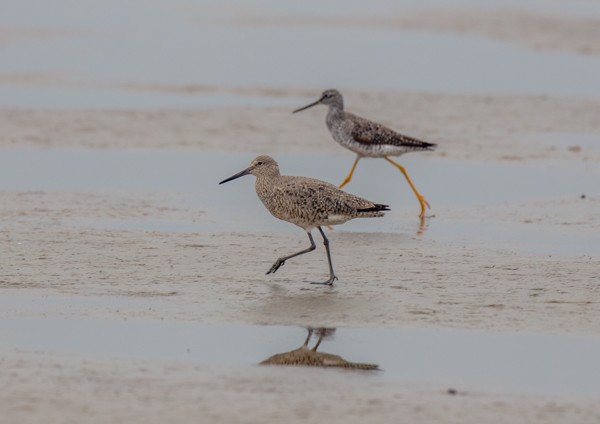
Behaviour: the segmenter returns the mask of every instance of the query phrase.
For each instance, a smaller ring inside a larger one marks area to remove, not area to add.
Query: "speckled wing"
[[[366,145],[386,145],[406,148],[408,150],[432,150],[437,144],[425,142],[408,136],[400,134],[393,130],[381,124],[360,117],[349,113],[345,114],[353,124],[350,132],[353,139],[357,142]]]
[[[314,179],[302,177],[282,177],[274,189],[268,202],[280,205],[279,209],[287,216],[278,216],[269,208],[276,217],[286,220],[298,220],[320,222],[332,216],[343,216],[350,220],[355,217],[382,216],[382,211],[387,210],[387,206],[376,204],[367,200],[340,190],[335,186],[329,183]]]

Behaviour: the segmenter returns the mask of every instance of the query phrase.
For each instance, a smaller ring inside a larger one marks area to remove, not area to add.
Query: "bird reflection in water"
[[[330,337],[335,333],[335,328],[319,328],[315,329],[307,328],[308,334],[302,346],[294,350],[287,352],[274,355],[260,363],[262,365],[278,365],[299,366],[332,367],[349,369],[372,370],[378,370],[379,366],[374,364],[351,362],[344,359],[341,356],[322,352],[316,352],[323,339]],[[307,347],[313,335],[317,338],[316,344],[311,348]]]

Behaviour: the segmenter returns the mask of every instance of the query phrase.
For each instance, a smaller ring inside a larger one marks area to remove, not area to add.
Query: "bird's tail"
[[[357,209],[357,212],[374,212],[385,211],[389,211],[389,205],[379,204],[373,204],[373,206],[368,208]]]
[[[402,145],[406,147],[415,151],[429,151],[433,150],[437,147],[436,143],[427,142],[410,137],[404,136]]]

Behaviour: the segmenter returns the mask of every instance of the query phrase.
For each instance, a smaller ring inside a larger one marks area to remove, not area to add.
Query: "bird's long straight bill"
[[[244,169],[244,170],[222,181],[218,184],[222,184],[233,180],[238,178],[249,174],[249,169]]]
[[[321,101],[323,99],[320,99],[310,104],[295,110],[291,113],[296,113],[307,109],[314,106],[318,105]]]

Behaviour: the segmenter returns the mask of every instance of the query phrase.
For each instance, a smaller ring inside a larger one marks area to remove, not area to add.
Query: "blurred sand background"
[[[275,2],[143,2],[72,5],[69,14],[60,14],[69,1],[50,7],[30,0],[11,7],[0,21],[0,55],[6,65],[0,72],[0,167],[0,287],[3,299],[0,319],[60,318],[107,321],[128,320],[230,324],[471,330],[587,336],[596,341],[600,334],[600,79],[600,2],[594,1],[460,2],[385,2],[370,8],[358,2],[285,6]],[[396,422],[400,417],[411,422],[468,423],[599,422],[599,396],[521,395],[473,385],[450,396],[444,383],[381,379],[344,372],[116,358],[111,360],[54,349],[36,350],[0,344],[1,422],[104,422]],[[329,232],[338,280],[332,290],[307,284],[325,276],[326,260],[322,249],[291,261],[273,277],[263,274],[278,256],[306,245],[305,234],[289,225],[275,222],[254,197],[251,178],[218,188],[216,182],[243,168],[256,154],[267,153],[281,159],[282,171],[341,182],[354,157],[333,142],[324,124],[325,108],[315,108],[296,116],[289,113],[331,86],[341,89],[349,110],[438,145],[437,151],[400,158],[432,206],[424,228],[418,228],[418,206],[398,172],[377,161],[361,164],[347,190],[392,205],[393,212],[382,220],[365,220]],[[115,309],[112,300],[132,299],[136,302]]]

